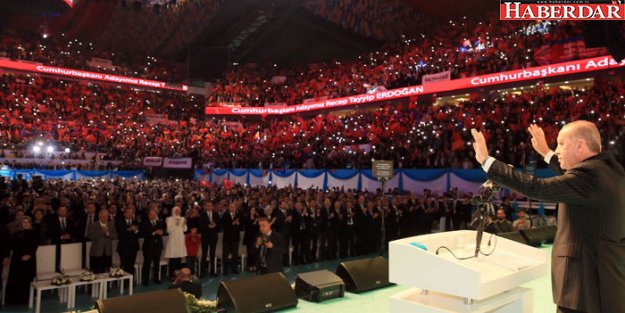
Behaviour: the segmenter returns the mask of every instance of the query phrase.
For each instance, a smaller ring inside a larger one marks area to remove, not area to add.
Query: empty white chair
[[[82,243],[73,243],[69,244],[65,244],[61,245],[61,249],[60,268],[66,275],[71,276],[76,276],[80,274],[86,270],[82,266]],[[88,243],[88,248],[90,247],[90,243]],[[87,250],[87,256],[89,251]]]
[[[50,279],[54,277],[56,272],[55,266],[56,258],[56,245],[44,245],[38,247],[36,253],[36,268],[37,266],[36,280],[46,280]],[[77,257],[80,258],[80,255]]]

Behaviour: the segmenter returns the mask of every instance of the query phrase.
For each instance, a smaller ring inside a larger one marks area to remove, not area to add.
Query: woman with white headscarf
[[[186,219],[181,216],[181,211],[180,207],[176,206],[172,208],[172,215],[166,219],[166,223],[168,238],[164,254],[165,258],[169,259],[169,271],[170,277],[173,277],[173,273],[178,270],[181,264],[181,260],[187,256],[184,233],[187,230]]]

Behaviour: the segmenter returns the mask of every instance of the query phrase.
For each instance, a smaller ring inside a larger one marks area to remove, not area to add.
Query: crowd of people
[[[186,79],[186,71],[185,64],[168,59],[142,54],[127,53],[123,51],[118,51],[102,49],[99,45],[83,40],[67,38],[64,34],[44,38],[40,35],[14,34],[3,34],[0,38],[0,57],[26,61],[40,62],[47,65],[119,75],[143,78],[166,82],[181,83]]]
[[[405,37],[399,42],[392,41],[377,51],[372,51],[352,61],[335,61],[283,69],[275,65],[265,67],[254,64],[236,66],[225,74],[224,78],[216,84],[215,89],[208,102],[219,104],[224,102],[244,106],[263,106],[267,104],[299,104],[309,99],[335,98],[358,94],[363,94],[384,88],[389,89],[421,84],[423,75],[443,72],[449,70],[452,79],[521,68],[538,65],[534,59],[534,48],[562,39],[579,37],[581,29],[577,24],[569,22],[531,24],[532,23],[506,24],[499,22],[499,15],[486,20],[472,20],[468,19],[444,23],[414,37]]]
[[[46,78],[4,74],[0,82],[0,132],[5,149],[20,150],[22,156],[44,158],[44,153],[35,154],[30,147],[41,141],[55,145],[60,152],[66,146],[73,154],[81,155],[85,152],[101,152],[99,159],[125,161],[121,168],[141,168],[142,158],[150,156],[175,157],[193,157],[197,164],[213,163],[217,168],[370,168],[372,159],[391,159],[399,168],[472,168],[469,128],[480,127],[491,136],[493,154],[516,166],[529,165],[534,158],[525,133],[521,131],[534,122],[543,126],[552,145],[558,129],[565,123],[582,118],[597,122],[608,147],[620,137],[625,112],[624,87],[623,82],[604,80],[585,87],[567,88],[539,86],[513,93],[471,94],[469,99],[456,104],[418,105],[413,102],[406,106],[389,105],[372,110],[309,117],[293,116],[233,121],[214,117],[202,117],[203,98],[167,92],[150,92],[63,81]]]
[[[120,267],[128,273],[135,273],[136,254],[143,253],[143,284],[161,283],[159,274],[161,255],[170,260],[169,274],[173,277],[183,262],[194,268],[197,263],[200,269],[199,276],[222,275],[244,271],[258,271],[265,261],[258,258],[259,222],[268,222],[272,232],[279,233],[286,248],[279,257],[279,268],[290,265],[288,247],[292,247],[292,264],[300,264],[379,252],[388,241],[408,236],[430,233],[433,229],[454,230],[466,228],[471,221],[475,203],[471,194],[460,194],[456,189],[437,195],[426,189],[420,194],[392,190],[384,196],[380,191],[363,192],[334,188],[327,192],[317,189],[204,185],[197,181],[161,180],[83,180],[74,182],[58,180],[25,180],[20,176],[13,180],[0,179],[0,230],[4,239],[0,243],[0,251],[4,266],[10,264],[8,303],[25,303],[28,298],[28,284],[36,275],[36,246],[92,241],[91,249],[86,251],[91,269],[96,273],[107,272],[111,266],[113,253],[119,253]],[[504,215],[497,218],[503,223],[509,223],[521,211],[514,195],[503,199],[500,206]],[[238,268],[240,242],[247,247],[247,268]],[[223,272],[219,273],[215,265],[218,257],[224,262]],[[116,252],[112,248],[112,240],[119,240]],[[223,250],[217,253],[218,239]],[[447,221],[441,226],[442,216]]]

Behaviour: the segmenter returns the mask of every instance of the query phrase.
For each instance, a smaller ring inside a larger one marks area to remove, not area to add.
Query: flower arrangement
[[[109,273],[109,276],[112,277],[121,277],[125,275],[126,273],[119,267],[112,267]]]
[[[189,309],[189,313],[211,313],[218,312],[217,307],[217,302],[215,301],[204,300],[200,300],[196,298],[191,294],[185,292],[184,294],[186,303]]]
[[[57,273],[52,279],[50,284],[58,286],[63,285],[69,284],[72,282],[71,281],[68,275],[65,275],[62,271],[61,273]]]
[[[80,276],[80,281],[93,281],[96,279],[96,275],[93,272],[89,271],[85,271],[87,272],[83,272]]]

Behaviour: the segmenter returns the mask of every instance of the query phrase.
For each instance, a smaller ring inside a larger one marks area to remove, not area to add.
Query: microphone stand
[[[476,237],[475,257],[477,258],[480,253],[480,248],[485,227],[485,215],[488,212],[494,212],[494,208],[493,201],[494,192],[500,189],[501,187],[491,181],[486,181],[480,188],[480,195],[473,198],[478,201],[478,208],[473,221],[470,225],[474,226],[477,232]]]

